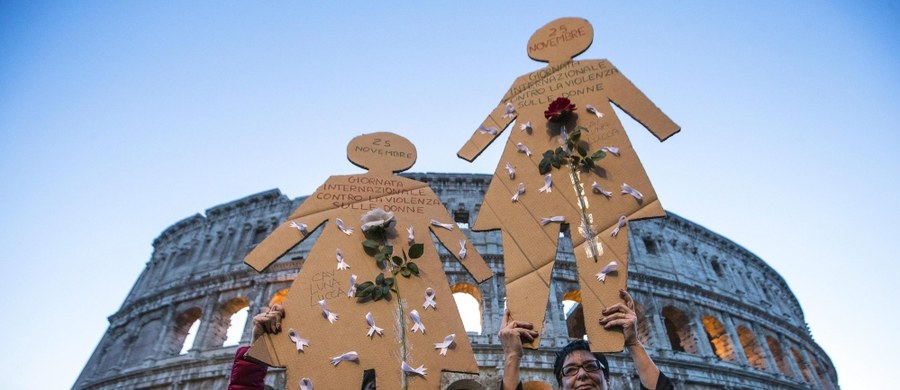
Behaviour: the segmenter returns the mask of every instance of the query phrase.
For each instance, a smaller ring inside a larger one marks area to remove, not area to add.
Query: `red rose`
[[[555,120],[562,116],[566,114],[574,111],[576,107],[568,98],[560,97],[555,100],[549,105],[548,110],[544,112],[545,118],[549,120]]]

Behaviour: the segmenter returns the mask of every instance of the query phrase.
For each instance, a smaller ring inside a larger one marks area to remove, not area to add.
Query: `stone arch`
[[[210,319],[209,329],[207,335],[209,341],[205,344],[211,347],[215,347],[224,346],[228,336],[228,332],[231,327],[239,327],[242,333],[246,323],[246,316],[244,316],[244,323],[238,324],[232,323],[232,317],[244,308],[249,308],[249,300],[245,297],[238,296],[230,299],[220,306],[217,311],[215,316]],[[237,345],[237,341],[236,343],[228,345]],[[238,336],[238,341],[240,340],[240,336]]]
[[[483,303],[481,293],[477,286],[464,282],[451,285],[450,288],[462,319],[467,333],[472,333],[481,334],[483,327]],[[477,304],[477,309],[471,306]]]
[[[485,390],[485,387],[476,381],[471,379],[463,379],[454,382],[447,387],[446,390]]]
[[[766,336],[767,345],[772,353],[775,361],[778,367],[782,374],[789,377],[794,377],[787,357],[784,353],[780,346],[779,342],[771,336]]]
[[[802,374],[803,378],[807,383],[811,384],[815,384],[814,378],[808,363],[801,353],[797,348],[791,347],[791,351],[794,358]]]
[[[680,310],[672,306],[667,306],[662,309],[661,313],[666,330],[670,345],[673,351],[684,352],[695,354],[699,352],[693,332],[688,317]]]
[[[744,352],[750,364],[755,368],[763,370],[767,369],[765,355],[761,347],[752,331],[743,325],[737,327],[738,337],[741,343]]]
[[[278,291],[273,294],[272,295],[269,301],[268,305],[271,306],[275,304],[282,304],[287,295],[289,291],[289,288],[285,288]]]
[[[807,351],[807,354],[812,357],[811,361],[814,370],[820,380],[821,384],[827,389],[831,389],[832,388],[830,379],[827,372],[824,368],[822,363],[813,355]]]
[[[126,360],[125,365],[129,367],[137,365],[143,362],[143,360],[153,355],[153,350],[163,329],[163,319],[155,318],[143,324],[137,333],[137,338],[130,348],[129,356]]]
[[[115,335],[110,343],[105,347],[102,360],[98,363],[96,372],[105,372],[109,371],[116,372],[122,368],[122,358],[123,358],[131,338],[127,333],[120,331]]]
[[[710,344],[716,356],[725,361],[735,362],[736,358],[734,348],[731,337],[728,333],[724,325],[716,318],[710,315],[706,315],[702,317],[703,326]]]
[[[561,301],[564,309],[564,317],[566,324],[568,339],[583,339],[586,335],[586,329],[580,290],[571,290],[563,294]]]
[[[196,306],[185,310],[177,315],[169,335],[169,339],[166,345],[166,355],[178,355],[184,345],[188,335],[189,331],[194,323],[200,321],[202,314],[202,309]]]

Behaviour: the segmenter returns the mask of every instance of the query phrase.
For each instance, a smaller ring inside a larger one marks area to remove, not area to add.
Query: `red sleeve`
[[[237,349],[231,373],[228,390],[264,390],[265,386],[264,380],[267,373],[267,366],[244,359],[244,355],[250,347],[248,346],[242,346]]]

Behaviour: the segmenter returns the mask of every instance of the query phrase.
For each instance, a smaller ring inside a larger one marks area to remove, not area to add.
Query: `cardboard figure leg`
[[[601,233],[599,237],[605,250],[597,263],[587,254],[586,242],[574,249],[575,254],[584,313],[586,333],[594,352],[618,352],[624,349],[624,338],[621,329],[606,330],[599,323],[603,310],[607,307],[623,301],[619,295],[619,290],[627,287],[628,250],[628,226],[621,228],[617,237],[610,237],[609,231]],[[618,264],[616,271],[607,273],[604,281],[599,281],[596,275],[602,271],[612,260]]]
[[[531,343],[522,345],[526,348],[534,349],[538,348],[549,296],[551,275],[555,260],[555,246],[553,256],[544,255],[540,260],[533,254],[525,254],[512,236],[504,230],[503,237],[504,261],[506,272],[506,289],[507,305],[513,319],[532,323],[539,336]],[[533,256],[530,262],[528,256]]]

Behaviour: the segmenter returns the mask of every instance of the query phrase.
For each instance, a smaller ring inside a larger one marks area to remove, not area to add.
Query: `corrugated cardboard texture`
[[[514,319],[531,322],[540,330],[544,318],[552,268],[555,260],[561,224],[557,223],[540,224],[542,217],[563,216],[571,228],[588,336],[595,351],[610,352],[624,349],[621,330],[605,331],[598,323],[602,309],[621,301],[617,290],[626,288],[628,257],[628,226],[624,226],[615,238],[611,234],[622,215],[631,220],[665,216],[654,190],[612,106],[616,105],[663,141],[681,129],[659,109],[616,68],[607,60],[573,61],[573,57],[585,51],[593,40],[593,29],[585,19],[563,18],[551,22],[537,31],[528,43],[528,55],[535,60],[548,62],[548,66],[518,78],[496,107],[458,152],[460,158],[471,161],[481,153],[515,120],[517,125],[511,130],[473,230],[479,231],[500,229],[502,233],[508,306]],[[550,103],[560,97],[568,98],[576,105],[577,125],[588,129],[581,134],[582,143],[591,153],[605,147],[618,147],[619,157],[609,154],[597,162],[598,168],[578,173],[587,213],[583,216],[572,171],[566,166],[552,170],[552,192],[540,193],[546,177],[538,172],[542,154],[560,146],[560,129],[552,129],[544,115]],[[589,242],[580,231],[583,217],[587,219],[602,253],[596,261],[589,253]],[[605,282],[598,281],[595,275],[611,261],[617,261],[619,271],[608,275]],[[620,191],[624,182],[643,194],[641,201]],[[593,181],[612,194],[611,198],[591,191]],[[520,182],[527,188],[517,202],[510,201]],[[506,167],[507,162],[516,169],[516,177],[511,179]],[[532,152],[531,157],[516,147],[520,143]],[[587,111],[586,105],[592,105],[602,116]],[[497,135],[484,132],[483,129],[497,128]],[[528,348],[538,348],[537,339]],[[522,129],[526,123],[531,123],[531,129]],[[516,111],[510,114],[508,104]]]
[[[247,255],[245,262],[258,271],[262,271],[307,236],[291,224],[306,224],[310,233],[318,228],[323,230],[284,301],[286,315],[281,334],[262,336],[251,348],[248,355],[269,365],[287,367],[288,388],[296,389],[301,378],[310,378],[317,389],[353,389],[361,387],[364,369],[375,369],[379,389],[401,389],[405,379],[410,389],[439,389],[442,371],[477,373],[478,369],[437,251],[432,239],[431,232],[455,255],[459,249],[459,240],[467,238],[458,228],[449,230],[429,225],[432,219],[453,224],[453,219],[434,192],[425,183],[393,175],[412,166],[416,158],[415,148],[407,139],[391,133],[374,133],[353,138],[348,147],[348,158],[356,165],[369,169],[369,173],[331,177],[301,204],[286,221]],[[373,279],[381,272],[372,257],[365,253],[362,243],[366,238],[360,228],[360,218],[377,207],[395,214],[397,236],[390,239],[396,255],[409,248],[406,229],[414,226],[415,242],[425,244],[424,256],[416,260],[421,275],[408,278],[396,275],[401,299],[384,300],[361,303],[347,296],[351,274],[358,275],[357,283]],[[469,243],[466,256],[460,263],[480,282],[493,276],[482,258]],[[403,338],[406,342],[406,362],[414,368],[424,365],[427,369],[427,376],[404,375],[401,371]],[[450,334],[456,334],[455,346],[443,357],[434,346]],[[411,333],[410,310],[418,310],[427,333]],[[366,337],[368,326],[365,317],[368,312],[372,313],[377,326],[384,328],[383,336]],[[336,366],[331,365],[331,358],[355,350],[359,356],[359,363],[344,361]],[[301,353],[287,334],[291,327],[310,343]],[[425,291],[429,287],[435,290],[436,309],[424,309]],[[333,325],[327,320],[317,302],[324,299],[329,310],[340,315]],[[341,249],[349,269],[337,270],[336,249]],[[354,230],[348,235],[335,225],[338,218]]]

